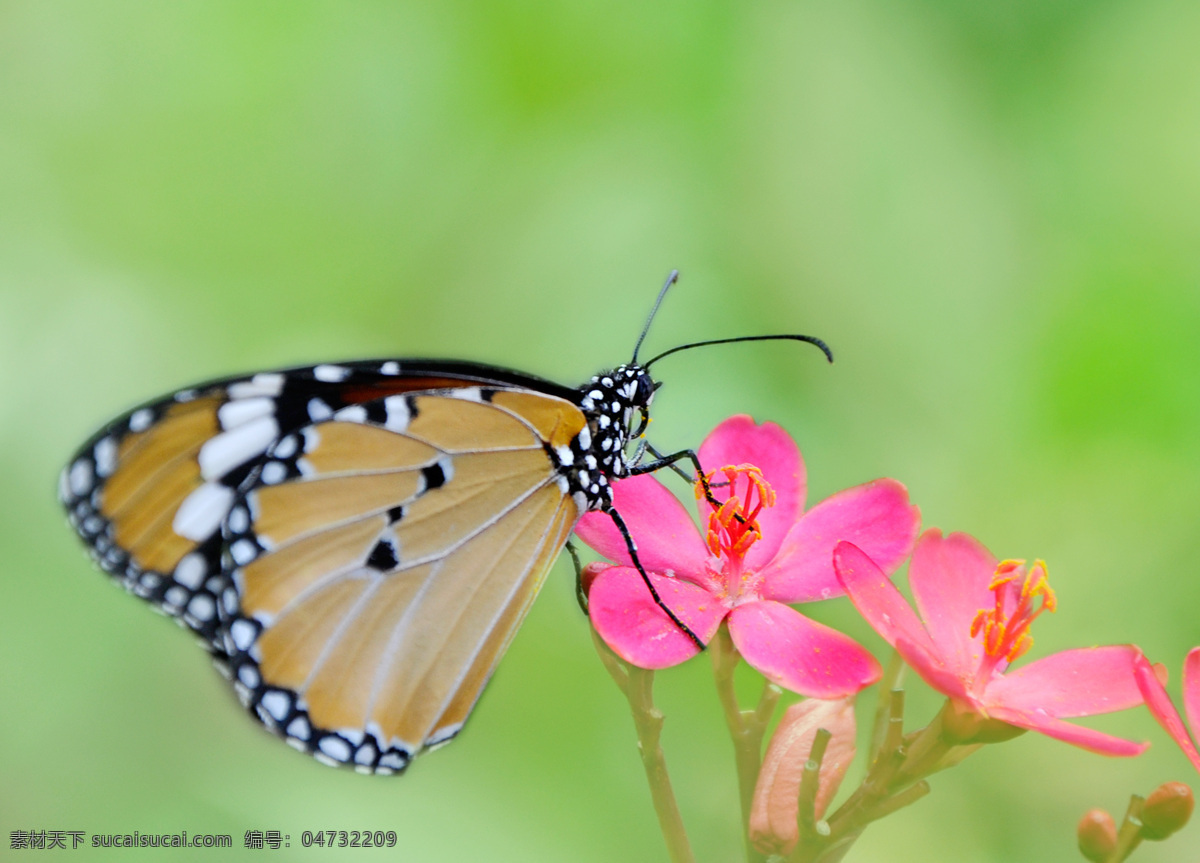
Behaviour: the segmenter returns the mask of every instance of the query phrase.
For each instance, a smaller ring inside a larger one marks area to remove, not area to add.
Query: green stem
[[[804,836],[787,863],[836,863],[841,860],[870,823],[914,803],[930,791],[926,776],[960,760],[979,748],[980,744],[961,745],[949,741],[945,732],[945,708],[927,727],[907,736],[902,733],[904,699],[901,690],[893,690],[888,698],[881,694],[881,704],[876,716],[873,745],[876,754],[862,783],[826,822],[816,825],[822,829]]]
[[[898,651],[893,650],[880,683],[878,702],[873,723],[871,743],[868,752],[872,763],[887,744],[887,735],[896,713],[896,708],[893,703],[898,694],[903,699],[902,683],[906,664]],[[902,720],[903,706],[901,702],[899,713]]]
[[[1108,863],[1121,863],[1127,859],[1142,841],[1141,827],[1142,828],[1141,814],[1146,799],[1138,795],[1132,795],[1118,835],[1117,845],[1108,858]]]
[[[743,710],[738,703],[734,687],[734,672],[741,657],[733,643],[726,625],[722,625],[707,647],[712,659],[715,684],[733,744],[738,778],[745,852],[748,863],[764,863],[766,858],[752,846],[749,836],[749,823],[754,794],[761,766],[763,736],[773,714],[780,695],[779,688],[766,682],[758,705],[754,710]]]
[[[694,858],[670,781],[664,754],[660,744],[661,731],[664,720],[663,714],[653,705],[653,672],[622,662],[603,642],[593,629],[593,640],[602,662],[629,702],[638,738],[638,746],[662,834],[672,863],[694,863]]]
[[[798,824],[801,841],[812,841],[820,837],[815,810],[815,803],[819,786],[820,772],[828,745],[832,735],[826,728],[819,728],[815,734],[809,754],[803,769],[798,795]]]

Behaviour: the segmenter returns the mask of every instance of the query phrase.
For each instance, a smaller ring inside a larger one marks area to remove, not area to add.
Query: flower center
[[[753,574],[742,572],[742,563],[747,552],[761,537],[761,529],[757,519],[763,508],[776,505],[776,494],[757,466],[746,464],[728,465],[704,475],[704,482],[696,481],[695,488],[697,499],[708,501],[711,509],[708,519],[705,540],[709,552],[720,561],[720,571],[714,573],[719,584],[714,585],[718,596],[725,602],[732,605],[754,593]],[[709,489],[722,488],[729,490],[725,502],[714,502],[706,492],[705,481]]]
[[[1037,559],[1027,572],[1023,560],[1003,560],[997,567],[989,587],[996,599],[993,609],[980,609],[972,623],[970,633],[974,637],[983,632],[983,644],[987,657],[984,662],[985,670],[992,670],[999,662],[1011,663],[1028,651],[1034,642],[1028,632],[1034,620],[1043,612],[1056,610],[1056,597],[1049,585],[1047,567],[1043,560]]]

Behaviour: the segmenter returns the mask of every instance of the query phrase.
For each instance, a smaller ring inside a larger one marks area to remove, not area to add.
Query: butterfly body
[[[463,362],[384,360],[303,367],[220,380],[192,387],[128,412],[94,435],[64,470],[59,491],[69,518],[99,564],[126,588],[198,633],[230,678],[243,704],[267,727],[325,763],[348,764],[367,773],[399,773],[418,751],[448,742],[460,729],[580,516],[590,510],[612,511],[611,482],[636,468],[642,452],[626,453],[635,416],[645,417],[655,386],[640,365],[622,365],[576,390],[509,370]]]

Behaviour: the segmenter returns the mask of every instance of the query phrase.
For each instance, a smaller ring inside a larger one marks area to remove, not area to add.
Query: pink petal
[[[1200,729],[1200,646],[1193,649],[1188,653],[1183,666],[1182,678],[1183,700],[1186,715],[1192,730]]]
[[[774,557],[786,534],[802,513],[806,491],[806,471],[800,452],[791,437],[778,425],[768,422],[758,427],[750,416],[736,415],[722,422],[707,437],[698,451],[700,462],[706,472],[730,465],[751,464],[757,466],[776,493],[776,506],[763,509],[758,518],[762,531],[761,538],[745,555],[745,564],[747,569],[758,569]],[[702,498],[698,503],[702,526],[706,525],[711,506]],[[729,488],[713,488],[713,495],[719,501],[727,500]]]
[[[654,601],[638,571],[631,567],[609,567],[594,580],[589,595],[589,616],[598,633],[619,656],[636,666],[651,669],[673,666],[697,654],[699,650]],[[650,573],[650,577],[659,596],[694,634],[707,644],[729,611],[706,591],[686,581]]]
[[[1163,681],[1158,678],[1153,667],[1145,657],[1141,657],[1136,663],[1135,674],[1137,682],[1145,698],[1145,702],[1152,715],[1180,747],[1196,769],[1200,771],[1200,756],[1187,729],[1167,692]],[[1198,652],[1193,649],[1185,663],[1185,674],[1192,657]],[[1185,680],[1185,693],[1189,684]]]
[[[736,647],[749,664],[773,682],[790,690],[818,698],[832,698],[851,694],[878,680],[883,671],[872,655],[846,635],[809,619],[788,606],[770,601],[758,601],[737,606],[729,615],[729,631]]]
[[[1130,708],[1144,702],[1134,674],[1134,665],[1142,652],[1127,644],[1101,647],[1074,649],[1053,654],[995,678],[988,683],[982,700],[990,714],[994,706],[1002,705],[1015,710],[1057,718],[1096,715]]]
[[[962,674],[970,674],[977,667],[982,653],[981,638],[971,638],[970,627],[979,610],[994,608],[996,599],[988,588],[998,562],[982,544],[966,533],[955,533],[943,538],[939,529],[930,529],[920,536],[909,566],[909,584],[922,619],[939,653]]]
[[[799,837],[798,817],[799,807],[798,794],[805,766],[818,730],[824,728],[831,734],[821,765],[814,807],[816,819],[822,816],[854,757],[856,728],[853,696],[835,700],[808,699],[790,706],[785,712],[771,739],[756,786],[749,826],[752,843],[763,853],[786,855],[795,847]]]
[[[940,657],[922,624],[898,590],[874,562],[852,543],[842,541],[834,549],[834,568],[845,591],[863,618],[932,686],[950,697],[965,697],[963,681]]]
[[[1139,755],[1147,749],[1150,744],[1131,741],[1051,717],[1032,714],[1007,708],[998,708],[989,714],[994,718],[1044,734],[1048,736],[1102,755],[1127,757]]]
[[[906,487],[894,480],[882,479],[839,492],[823,501],[802,516],[788,533],[778,553],[765,569],[764,596],[789,604],[818,600],[841,595],[842,590],[832,566],[832,551],[838,541],[853,542],[887,573],[892,573],[912,550],[920,522],[920,509],[909,504]]]
[[[664,486],[650,475],[641,475],[620,480],[614,484],[614,505],[626,523],[637,546],[639,559],[647,571],[672,572],[681,575],[703,573],[708,552],[692,519],[683,504]],[[585,514],[576,525],[575,532],[582,540],[606,558],[625,565],[632,565],[626,544],[614,522],[607,514],[598,511]]]

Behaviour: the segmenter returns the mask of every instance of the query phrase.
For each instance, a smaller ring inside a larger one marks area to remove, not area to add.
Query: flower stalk
[[[750,816],[762,761],[762,743],[766,728],[770,721],[781,693],[779,687],[765,682],[758,705],[752,710],[743,710],[737,700],[734,684],[734,672],[740,660],[740,656],[729,634],[727,626],[722,624],[709,646],[716,688],[734,748],[746,856],[749,863],[760,863],[766,859],[749,841]]]
[[[653,702],[653,682],[654,672],[625,663],[616,656],[593,630],[592,634],[596,650],[607,671],[628,700],[638,738],[638,746],[662,834],[672,863],[694,863],[694,857],[673,790],[660,740],[664,718]]]
[[[1121,826],[1118,833],[1117,845],[1108,859],[1109,863],[1120,863],[1128,858],[1142,841],[1142,828],[1141,813],[1146,799],[1138,795],[1132,795]]]

